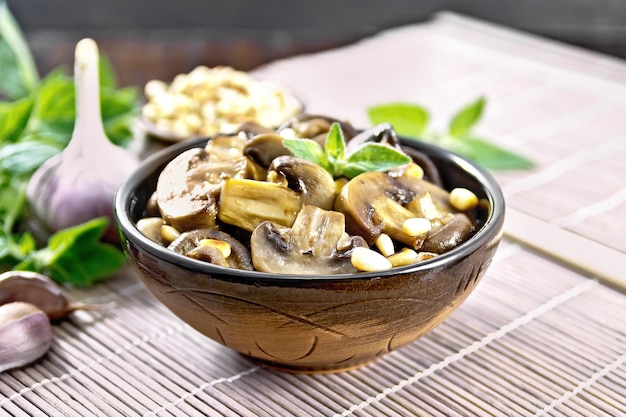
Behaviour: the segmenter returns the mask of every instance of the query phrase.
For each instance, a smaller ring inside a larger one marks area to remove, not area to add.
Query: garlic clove
[[[13,302],[0,306],[0,372],[24,366],[35,361],[44,355],[50,348],[52,341],[52,331],[50,322],[46,314],[32,304],[21,302]]]
[[[32,304],[44,312],[48,316],[50,320],[57,320],[67,316],[75,310],[88,308],[93,309],[96,307],[72,301],[62,288],[52,279],[45,275],[30,271],[12,270],[0,274],[0,305],[12,302],[19,301]]]
[[[51,279],[44,275],[29,271],[8,271],[0,274],[0,305],[12,302],[19,301],[29,303],[35,306],[46,313],[52,320],[61,317],[69,309],[70,301],[62,289]]]

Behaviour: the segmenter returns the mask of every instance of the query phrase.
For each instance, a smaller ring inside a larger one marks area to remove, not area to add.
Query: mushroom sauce
[[[442,187],[436,167],[425,155],[412,148],[403,147],[389,126],[378,126],[359,133],[349,123],[339,122],[349,150],[367,142],[376,142],[401,150],[411,157],[411,163],[387,172],[368,171],[351,178],[335,178],[321,166],[293,155],[283,144],[283,138],[308,138],[323,144],[334,119],[322,116],[300,115],[274,131],[251,124],[242,125],[238,134],[215,136],[202,148],[193,148],[183,152],[167,164],[160,174],[154,191],[137,226],[144,235],[158,244],[189,257],[227,267],[285,274],[348,274],[363,271],[375,271],[421,262],[449,251],[469,238],[476,228],[472,213],[479,200],[472,191],[462,188],[447,191]]]

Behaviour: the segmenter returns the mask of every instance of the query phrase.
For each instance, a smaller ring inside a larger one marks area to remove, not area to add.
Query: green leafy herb
[[[83,224],[62,230],[51,236],[46,247],[38,250],[33,250],[33,242],[28,242],[24,252],[29,254],[14,268],[21,270],[29,270],[46,274],[58,282],[63,283],[67,282],[80,286],[90,286],[99,280],[117,271],[125,262],[125,257],[117,248],[100,240],[108,225],[108,218],[97,218]]]
[[[442,146],[467,157],[488,169],[501,170],[527,169],[533,166],[533,162],[522,156],[501,148],[496,145],[476,136],[472,131],[481,118],[486,104],[485,98],[480,97],[459,110],[451,119],[446,133],[431,132],[428,128],[428,111],[419,105],[407,103],[392,103],[379,105],[371,107],[367,110],[370,121],[374,124],[387,122],[392,125],[399,135],[432,143]]]
[[[0,0],[0,63],[0,97],[3,95],[10,99],[15,100],[27,96],[37,87],[39,80],[39,76],[33,59],[23,35],[22,31],[12,15],[5,0]]]
[[[485,99],[481,97],[460,110],[459,112],[455,114],[450,122],[448,132],[451,137],[458,138],[463,138],[468,136],[471,132],[471,130],[479,120],[481,118],[485,104]]]
[[[124,256],[117,247],[102,243],[100,239],[108,221],[100,219],[61,231],[51,237],[45,246],[40,247],[28,229],[28,207],[25,195],[25,190],[31,175],[41,164],[64,149],[71,137],[75,121],[75,88],[73,78],[63,69],[53,70],[40,80],[31,55],[20,29],[3,0],[0,0],[0,98],[4,97],[6,101],[0,101],[0,272],[15,268],[30,269],[48,274],[57,281],[83,286],[90,285],[118,269],[124,263]],[[131,126],[138,112],[139,91],[135,88],[118,88],[116,75],[107,58],[101,54],[100,62],[101,102],[104,128],[111,141],[120,145],[128,144],[132,138]]]
[[[366,143],[347,155],[344,136],[339,124],[334,122],[326,138],[324,149],[319,143],[309,139],[283,139],[283,143],[295,156],[312,161],[321,166],[335,177],[342,177],[353,178],[364,172],[373,171],[387,171],[411,162],[410,157],[403,153],[391,147],[376,143]]]
[[[343,136],[343,133],[338,123],[333,123],[327,135],[325,143],[325,152],[327,157],[331,164],[335,165],[342,162],[345,158],[345,140]]]
[[[375,125],[382,123],[394,121],[392,124],[397,132],[409,137],[419,137],[423,135],[427,128],[430,116],[428,111],[424,108],[415,104],[401,103],[391,103],[370,107],[368,110],[369,120]]]

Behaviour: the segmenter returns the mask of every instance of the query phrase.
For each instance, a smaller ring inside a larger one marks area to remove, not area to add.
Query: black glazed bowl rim
[[[375,272],[361,272],[354,274],[305,275],[299,274],[284,274],[242,270],[215,265],[187,257],[159,245],[144,236],[135,226],[136,219],[130,218],[137,204],[145,205],[147,199],[155,188],[157,176],[155,172],[160,172],[166,164],[183,151],[206,144],[212,137],[203,137],[181,142],[167,147],[146,158],[123,184],[119,187],[114,200],[114,217],[121,243],[125,252],[128,250],[126,240],[155,257],[186,270],[207,275],[213,278],[242,283],[269,283],[286,285],[312,281],[321,283],[329,281],[351,281],[381,279],[409,273],[413,274],[433,270],[441,270],[462,260],[477,249],[495,240],[499,235],[504,222],[505,204],[503,193],[498,183],[489,171],[466,158],[453,152],[435,145],[405,138],[399,138],[402,144],[424,152],[428,156],[446,160],[455,165],[482,186],[489,207],[485,221],[469,239],[451,250],[434,258],[410,265],[392,268],[388,270]],[[139,198],[135,191],[147,181],[151,181],[153,185],[149,194]]]

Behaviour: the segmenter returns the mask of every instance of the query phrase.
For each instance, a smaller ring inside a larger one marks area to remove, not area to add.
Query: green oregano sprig
[[[362,173],[370,171],[387,171],[411,163],[411,157],[394,148],[377,143],[366,143],[358,147],[352,152],[347,154],[345,139],[339,123],[335,122],[331,126],[323,148],[318,142],[308,139],[283,139],[283,143],[291,152],[294,156],[311,161],[321,166],[335,178],[342,177],[353,178]]]
[[[101,241],[109,222],[106,218],[98,218],[74,227],[64,229],[52,235],[46,243],[38,242],[29,230],[30,223],[26,192],[27,185],[34,171],[49,158],[60,153],[68,143],[73,131],[75,120],[75,85],[73,77],[63,68],[56,69],[40,78],[24,35],[4,0],[0,0],[0,272],[15,269],[30,270],[46,274],[58,282],[79,286],[90,286],[112,274],[125,264],[124,253],[116,246]],[[101,110],[107,136],[116,144],[125,144],[132,140],[132,123],[138,111],[139,91],[134,87],[118,88],[115,71],[105,56],[101,54],[100,64]]]
[[[367,111],[370,121],[374,124],[386,122],[392,125],[399,135],[435,144],[463,155],[487,168],[495,170],[527,169],[533,166],[533,162],[522,156],[498,146],[476,135],[473,129],[482,116],[486,102],[485,97],[479,97],[455,113],[449,122],[447,131],[442,133],[429,130],[429,113],[424,107],[410,103],[388,103],[370,107]]]

